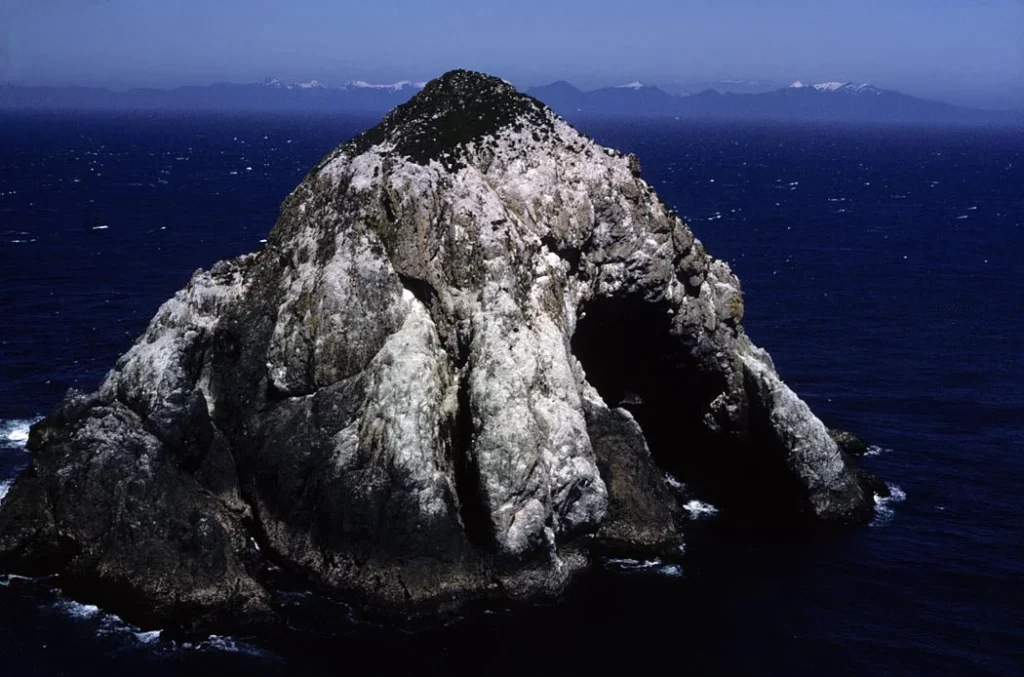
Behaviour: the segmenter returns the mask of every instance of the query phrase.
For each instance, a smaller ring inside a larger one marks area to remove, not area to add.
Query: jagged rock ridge
[[[665,480],[664,467],[738,512],[746,506],[827,520],[864,521],[873,513],[869,477],[856,469],[804,403],[778,378],[770,359],[742,331],[743,296],[727,264],[712,257],[642,179],[637,159],[597,145],[535,101],[497,78],[456,70],[432,82],[375,128],[333,151],[288,198],[264,250],[202,271],[160,309],[146,332],[119,361],[95,394],[73,393],[31,433],[32,462],[0,508],[0,569],[25,573],[60,572],[73,593],[107,603],[142,625],[203,631],[265,618],[274,612],[260,572],[269,560],[320,587],[382,611],[437,610],[482,597],[529,599],[561,591],[594,552],[677,553],[681,516]]]

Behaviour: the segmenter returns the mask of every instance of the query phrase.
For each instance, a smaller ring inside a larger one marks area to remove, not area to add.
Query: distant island
[[[638,82],[586,91],[560,80],[549,85],[529,88],[526,92],[569,119],[589,116],[612,117],[663,117],[700,120],[748,120],[1016,126],[1024,126],[1024,109],[1004,110],[979,110],[921,98],[867,84],[828,82],[806,85],[798,81],[789,86],[760,92],[705,90],[698,93],[671,93],[659,87]],[[83,87],[41,87],[0,84],[0,110],[119,110],[317,112],[382,113],[411,98],[425,84],[407,80],[385,85],[353,80],[338,87],[327,87],[319,82],[285,83],[271,77],[261,83],[245,84],[220,83],[207,86],[186,86],[173,89],[132,89],[125,91]]]

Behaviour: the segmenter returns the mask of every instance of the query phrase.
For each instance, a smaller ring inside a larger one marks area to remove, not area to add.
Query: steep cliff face
[[[266,558],[327,590],[388,611],[432,610],[491,595],[525,599],[560,591],[595,551],[662,553],[679,551],[681,518],[663,474],[666,469],[740,513],[754,504],[787,517],[864,522],[873,514],[869,486],[807,406],[780,380],[767,354],[753,345],[740,327],[744,304],[738,281],[724,262],[714,259],[642,179],[637,159],[600,146],[500,79],[458,70],[438,79],[372,129],[329,154],[288,198],[264,250],[199,272],[158,314],[93,395],[73,393],[30,434],[33,461],[0,508],[0,569],[32,573],[60,571],[80,593],[99,597],[143,623],[203,630],[265,617],[273,612],[258,572]]]

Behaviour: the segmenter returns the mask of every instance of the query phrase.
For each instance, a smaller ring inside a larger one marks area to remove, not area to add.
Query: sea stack
[[[773,519],[866,522],[873,516],[872,478],[858,470],[807,405],[781,381],[768,355],[745,336],[741,287],[727,264],[714,258],[642,178],[638,159],[600,146],[502,79],[456,70],[433,81],[375,127],[331,152],[288,198],[263,250],[201,270],[159,310],[143,336],[119,359],[95,394],[72,392],[30,435],[31,462],[0,507],[0,571],[32,575],[55,574],[72,595],[107,606],[141,626],[209,633],[274,618],[274,603],[262,573],[270,566],[282,568],[316,588],[381,614],[430,614],[486,599],[530,600],[557,594],[600,553],[659,555],[678,553],[685,519],[667,475],[736,516],[771,514]]]

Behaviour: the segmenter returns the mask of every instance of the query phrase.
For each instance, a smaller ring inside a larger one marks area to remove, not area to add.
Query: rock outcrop
[[[501,79],[459,70],[437,79],[378,125],[329,154],[288,198],[264,250],[202,271],[160,309],[145,333],[118,362],[95,394],[73,393],[31,432],[32,463],[0,507],[0,570],[32,574],[57,572],[78,594],[102,601],[143,625],[201,631],[266,619],[274,613],[259,572],[268,561],[308,579],[313,586],[386,612],[432,611],[491,596],[525,600],[561,591],[594,551],[678,553],[682,518],[664,476],[667,469],[727,510],[775,510],[782,517],[862,523],[874,510],[868,485],[810,409],[779,378],[768,355],[753,345],[742,330],[743,295],[730,267],[712,256],[642,178],[637,159],[600,146]]]

